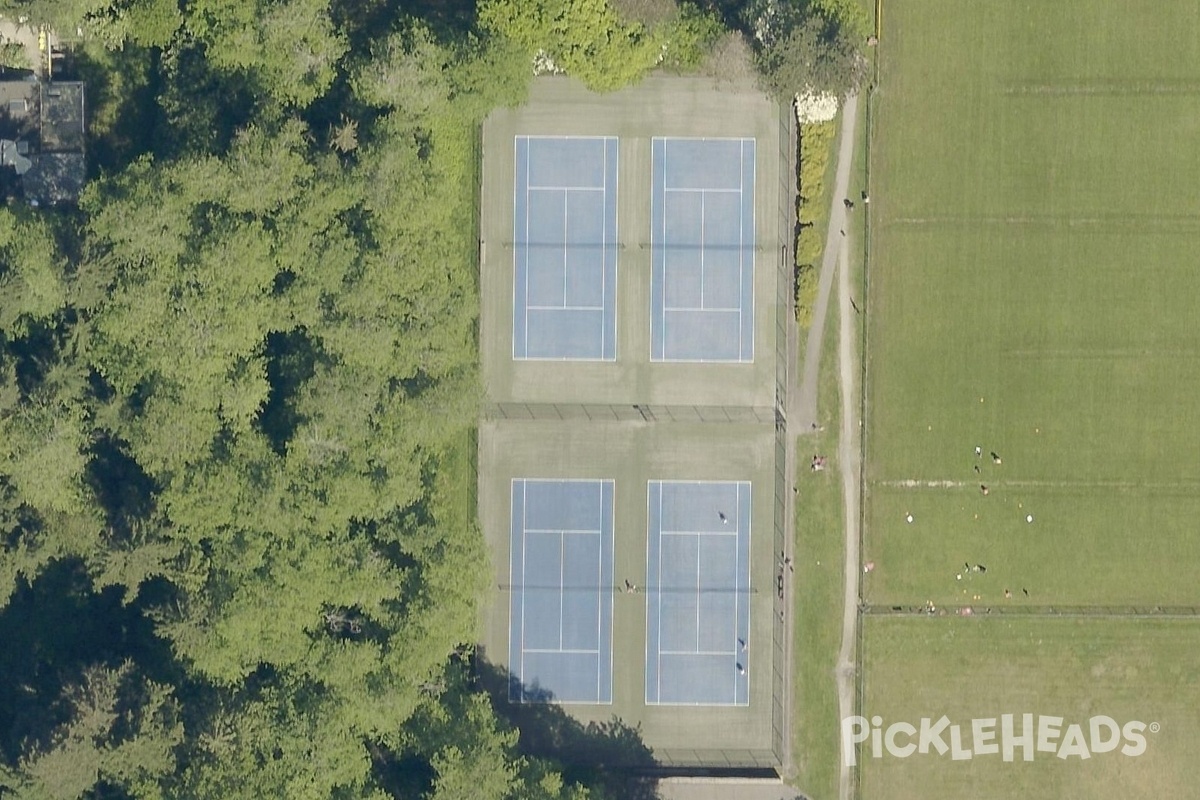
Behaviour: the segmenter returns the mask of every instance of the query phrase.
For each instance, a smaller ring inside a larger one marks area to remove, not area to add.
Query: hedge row
[[[798,233],[796,247],[796,315],[801,328],[809,328],[817,293],[821,257],[824,246],[823,234],[829,206],[825,181],[836,137],[837,127],[834,121],[801,125],[799,135],[799,162]]]

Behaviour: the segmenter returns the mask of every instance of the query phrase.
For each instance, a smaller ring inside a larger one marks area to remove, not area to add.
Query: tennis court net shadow
[[[657,767],[651,749],[644,743],[640,730],[615,717],[609,722],[582,722],[568,715],[561,706],[553,702],[552,693],[535,685],[523,685],[506,669],[477,656],[474,665],[478,683],[490,696],[497,715],[519,730],[519,749],[524,754],[551,759],[561,764],[565,779],[603,788],[603,796],[625,798],[629,800],[654,800],[658,798],[657,779],[643,774]],[[527,697],[527,702],[513,703],[508,699],[513,696]]]

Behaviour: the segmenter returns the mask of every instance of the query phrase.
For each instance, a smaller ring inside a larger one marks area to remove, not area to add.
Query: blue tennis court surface
[[[554,481],[517,479],[512,482],[510,633],[509,646],[510,700],[521,702],[540,700],[581,703],[612,703],[613,499],[614,485],[612,480]]]
[[[617,137],[542,137],[516,136],[514,240],[515,260],[513,355],[515,359],[615,360],[617,226],[616,205],[618,145]]]
[[[647,628],[645,692],[646,704],[748,705],[750,666],[754,656],[754,643],[749,642],[750,542],[751,483],[747,482],[649,482],[648,505]]]
[[[755,139],[652,139],[652,220],[651,359],[661,361],[697,361],[752,362],[754,355],[753,328]]]

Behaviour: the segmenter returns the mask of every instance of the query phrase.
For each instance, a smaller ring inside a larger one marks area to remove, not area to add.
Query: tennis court
[[[749,638],[751,484],[747,482],[648,482],[647,630],[645,696],[646,704],[715,705],[748,705],[753,648]]]
[[[514,679],[510,686],[510,701],[546,701],[577,703],[611,703],[612,689],[613,511],[614,484],[612,480],[512,480],[509,665]]]
[[[654,138],[652,142],[652,215],[651,359],[657,361],[752,362],[754,357],[753,304],[755,229],[754,214],[755,138],[712,139]]]
[[[513,329],[513,357],[517,359],[612,360],[616,357],[617,166],[619,141],[614,137],[515,136],[514,252],[515,266]]]

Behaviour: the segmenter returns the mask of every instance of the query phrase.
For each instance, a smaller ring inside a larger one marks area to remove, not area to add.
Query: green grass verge
[[[796,624],[793,655],[793,754],[797,772],[792,782],[814,800],[836,797],[839,771],[837,730],[839,716],[835,679],[836,660],[841,643],[844,549],[844,509],[837,454],[840,406],[837,372],[838,331],[836,314],[827,319],[826,335],[822,348],[818,404],[819,425],[824,429],[798,438],[797,457],[798,479],[793,618]],[[825,455],[829,460],[825,471],[813,472],[808,467],[813,454]]]
[[[1060,800],[1064,798],[1180,798],[1193,796],[1200,779],[1200,762],[1193,753],[1200,740],[1200,684],[1193,679],[1200,671],[1200,621],[1188,620],[993,618],[866,618],[864,663],[867,673],[864,717],[881,716],[884,728],[898,721],[919,727],[922,717],[934,722],[944,714],[962,727],[962,747],[972,749],[971,720],[1028,714],[1063,717],[1063,727],[1081,723],[1085,739],[1091,738],[1087,722],[1094,715],[1107,715],[1122,725],[1131,720],[1158,724],[1160,731],[1146,734],[1146,751],[1140,756],[1123,755],[1118,751],[1062,759],[1052,752],[1035,752],[1033,762],[1025,762],[1020,749],[1007,764],[1001,754],[973,754],[973,758],[954,761],[950,754],[916,753],[901,759],[883,750],[881,758],[873,758],[869,745],[860,755],[861,796],[873,800],[1012,800]]]

